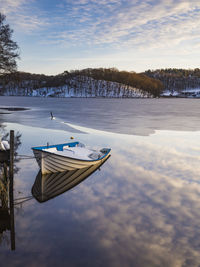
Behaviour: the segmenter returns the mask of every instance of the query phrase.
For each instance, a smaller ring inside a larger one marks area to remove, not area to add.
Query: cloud
[[[73,30],[64,30],[56,34],[54,37],[62,42],[75,43],[79,40],[85,43],[99,45],[103,44],[114,45],[117,47],[160,47],[171,46],[180,44],[182,41],[194,39],[194,37],[198,38],[200,34],[199,29],[200,24],[199,11],[200,3],[196,1],[130,1],[126,3],[123,1],[93,1],[81,0],[73,3],[72,1],[66,1],[66,15],[68,15],[70,19],[66,19],[66,26],[69,21],[73,26]]]
[[[8,14],[16,10],[25,3],[26,3],[26,0],[1,0],[1,12],[7,14]]]
[[[15,30],[23,31],[27,33],[31,33],[35,30],[37,30],[42,29],[40,28],[46,26],[50,23],[48,23],[48,18],[45,18],[43,13],[32,6],[35,2],[35,0],[31,0],[27,2],[26,0],[3,0],[1,3],[0,12],[4,13],[6,16],[9,23],[11,23]]]
[[[166,0],[137,1],[107,0],[98,1],[94,0],[80,0],[74,1],[70,0],[66,0],[57,5],[50,11],[39,8],[34,0],[28,2],[24,0],[19,0],[15,1],[11,0],[6,1],[2,1],[1,8],[7,15],[9,19],[17,29],[21,29],[28,32],[35,31],[48,30],[42,39],[56,45],[79,46],[82,44],[92,46],[109,46],[118,49],[127,48],[131,49],[161,48],[178,46],[183,42],[200,38],[200,10],[199,12],[200,5],[199,1],[173,0],[166,1]],[[194,49],[199,49],[195,45]]]
[[[49,25],[49,23],[47,19],[41,19],[40,17],[36,16],[31,16],[31,17],[28,15],[22,14],[18,16],[18,20],[16,24],[16,25],[20,30],[24,30],[29,33],[31,33],[35,30],[41,30],[41,27],[43,27],[43,28]]]

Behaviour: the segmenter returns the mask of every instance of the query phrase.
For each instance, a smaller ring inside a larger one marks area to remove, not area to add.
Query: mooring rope
[[[19,205],[30,200],[34,199],[35,197],[32,195],[28,196],[15,199],[14,200],[14,206]],[[39,197],[43,195],[44,196],[47,194],[36,194],[36,197]]]
[[[16,158],[17,159],[33,159],[36,157],[29,155],[18,154]]]
[[[30,195],[28,196],[14,199],[14,201],[16,201],[28,198],[32,197],[34,196]]]
[[[14,201],[14,206],[19,205],[23,203],[33,199],[35,197],[31,196],[27,196],[29,197],[20,198],[22,199],[23,199],[23,200],[19,202],[15,202],[17,200],[19,199],[15,199]]]
[[[21,159],[19,160],[24,159],[34,159],[37,157],[29,155],[18,154],[16,158],[17,159]],[[50,156],[49,154],[46,155],[41,158],[46,158]]]

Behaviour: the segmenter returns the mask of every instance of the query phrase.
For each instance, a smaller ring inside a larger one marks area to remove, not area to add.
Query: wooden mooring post
[[[12,129],[10,132],[10,158],[9,171],[9,175],[10,183],[13,183],[14,169],[14,132]]]
[[[11,229],[10,233],[11,243],[11,250],[15,250],[15,233],[14,216],[14,205],[13,188],[14,170],[14,132],[12,129],[10,132],[10,152],[9,177],[9,193],[10,215]]]

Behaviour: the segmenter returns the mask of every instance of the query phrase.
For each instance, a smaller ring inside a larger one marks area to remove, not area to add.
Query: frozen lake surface
[[[199,266],[200,258],[200,242],[198,237],[200,233],[199,220],[200,200],[200,128],[199,124],[200,112],[200,103],[197,99],[57,99],[14,97],[0,97],[0,107],[14,107],[29,108],[29,110],[0,110],[1,125],[5,127],[4,132],[13,129],[21,134],[21,145],[18,150],[18,154],[32,155],[31,146],[59,143],[70,141],[70,136],[88,145],[96,147],[112,147],[112,155],[102,167],[74,188],[41,204],[34,198],[15,207],[15,235],[16,251],[10,251],[10,240],[9,231],[0,232],[1,261],[6,266],[136,266],[148,267],[153,266]],[[31,195],[31,190],[39,171],[35,159],[22,159],[15,164],[19,169],[14,178],[14,191],[15,199]],[[56,118],[51,120],[50,111]]]
[[[46,128],[62,129],[66,130],[66,126],[62,126],[62,122],[66,122],[95,129],[108,131],[118,133],[140,135],[148,135],[153,133],[157,130],[195,131],[200,130],[200,103],[199,99],[171,99],[167,98],[157,99],[115,99],[67,98],[54,98],[20,97],[0,97],[0,106],[4,107],[8,105],[12,107],[26,107],[32,109],[19,112],[1,116],[1,121],[17,122],[22,124]],[[56,118],[56,122],[49,120],[51,111]],[[9,111],[2,110],[2,112],[8,113]]]

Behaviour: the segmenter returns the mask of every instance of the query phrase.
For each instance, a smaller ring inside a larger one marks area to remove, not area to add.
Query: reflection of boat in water
[[[39,171],[36,177],[35,183],[34,184],[32,188],[32,195],[40,202],[44,202],[61,194],[69,190],[84,180],[103,165],[103,163],[107,160],[109,156],[108,156],[94,165],[86,167],[87,168],[76,169],[69,171],[55,173],[43,174]]]
[[[48,146],[33,147],[32,149],[39,166],[41,169],[42,174],[48,173],[52,173],[74,170],[88,167],[97,163],[100,163],[110,155],[111,149],[105,148],[98,150],[88,149],[82,144],[78,142],[73,142],[69,143]]]

